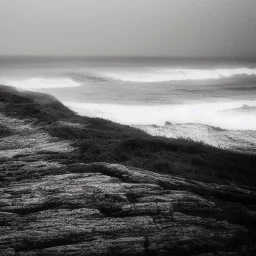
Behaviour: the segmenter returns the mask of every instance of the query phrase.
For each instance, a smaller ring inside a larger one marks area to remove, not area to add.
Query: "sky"
[[[101,56],[163,56],[186,57],[223,57],[256,58],[256,0],[0,0],[0,55],[68,55]]]

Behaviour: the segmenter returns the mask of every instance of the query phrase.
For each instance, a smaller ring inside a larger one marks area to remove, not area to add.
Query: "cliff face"
[[[56,104],[55,100],[44,95],[29,95],[31,102],[27,103],[28,95],[3,88],[0,92],[2,99],[0,106],[0,182],[0,255],[22,255],[26,256],[51,255],[190,255],[255,255],[256,199],[255,187],[241,186],[226,184],[209,183],[169,174],[165,175],[126,165],[116,163],[96,162],[87,163],[84,159],[77,157],[77,143],[74,139],[64,140],[48,132],[49,121],[43,113],[30,114],[22,108],[29,103],[29,111],[37,109],[38,104],[49,104],[45,113],[53,119],[50,123],[62,129],[79,129],[86,133],[86,129],[90,124],[75,117],[73,113],[68,112],[68,119],[59,120],[55,118]],[[57,112],[59,117],[66,116],[61,112]]]

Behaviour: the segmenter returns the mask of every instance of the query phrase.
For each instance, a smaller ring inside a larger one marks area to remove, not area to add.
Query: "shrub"
[[[159,161],[154,162],[152,168],[153,166],[153,169],[158,171],[162,173],[172,173],[174,171],[175,167],[174,165],[167,161],[157,160]]]
[[[191,161],[190,159],[192,165],[203,167],[204,166],[207,164],[203,158],[199,155],[194,155],[190,157]]]

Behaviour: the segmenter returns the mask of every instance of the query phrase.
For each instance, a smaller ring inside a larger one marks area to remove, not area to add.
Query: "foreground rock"
[[[104,163],[97,163],[93,164],[75,164],[67,166],[55,166],[56,172],[65,169],[66,174],[46,175],[38,179],[13,182],[10,187],[0,188],[0,221],[1,225],[0,248],[2,255],[116,255],[124,254],[135,255],[164,255],[170,252],[174,255],[199,255],[205,253],[214,253],[223,252],[219,255],[238,255],[244,251],[249,256],[253,249],[253,243],[249,228],[244,225],[235,224],[217,203],[194,192],[199,190],[201,194],[230,192],[234,198],[243,196],[251,202],[256,200],[255,194],[251,191],[235,188],[200,183],[179,178],[155,174],[139,169]],[[247,217],[252,219],[255,217],[255,213],[245,206]]]

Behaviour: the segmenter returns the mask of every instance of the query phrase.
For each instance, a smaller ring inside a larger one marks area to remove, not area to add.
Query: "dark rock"
[[[35,180],[12,182],[11,186],[1,189],[0,212],[1,233],[0,240],[0,249],[15,255],[103,255],[128,254],[145,255],[156,253],[163,256],[171,251],[175,255],[187,255],[198,254],[199,252],[226,251],[230,250],[235,246],[237,251],[244,243],[244,239],[250,240],[248,229],[243,226],[230,223],[228,220],[219,221],[213,216],[223,211],[215,203],[191,191],[195,186],[208,191],[220,188],[214,184],[197,184],[179,178],[155,174],[146,171],[123,166],[103,163],[80,165],[76,174],[73,166],[67,167],[73,172],[60,175],[47,175]],[[232,188],[243,194],[253,196],[249,191]],[[136,195],[136,200],[130,203],[128,195]],[[170,189],[159,185],[163,180],[166,184],[170,184]],[[209,214],[207,218],[203,217],[205,213]]]

